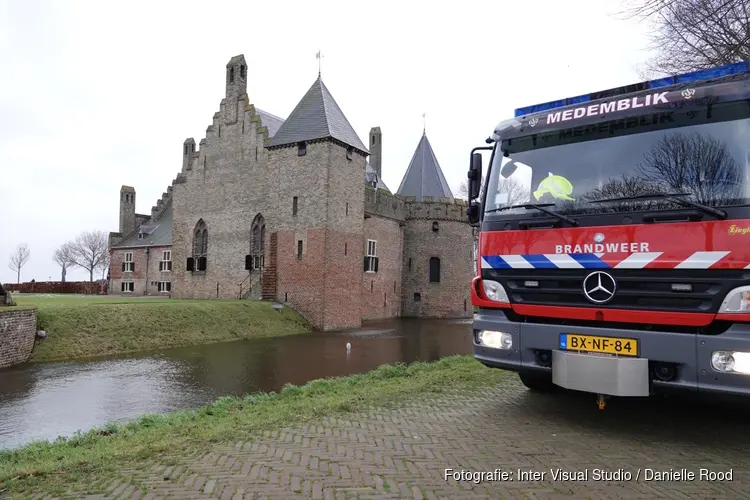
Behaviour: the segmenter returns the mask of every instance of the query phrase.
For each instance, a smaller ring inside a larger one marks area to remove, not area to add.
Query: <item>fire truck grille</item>
[[[497,281],[504,286],[512,303],[562,306],[688,312],[716,312],[728,291],[735,287],[750,284],[750,271],[740,270],[604,270],[616,280],[616,290],[613,298],[605,304],[593,303],[584,294],[583,285],[584,279],[595,270],[568,270],[564,269],[544,270],[508,269],[504,270],[484,269],[482,278]]]

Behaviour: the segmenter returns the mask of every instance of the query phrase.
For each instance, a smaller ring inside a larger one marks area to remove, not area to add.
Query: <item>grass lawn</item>
[[[455,356],[432,363],[423,363],[387,365],[365,374],[341,378],[312,381],[301,387],[287,386],[279,393],[253,395],[242,398],[227,397],[196,411],[186,411],[160,416],[149,415],[129,424],[108,426],[53,443],[44,442],[34,443],[14,451],[0,453],[0,488],[19,495],[30,490],[60,495],[71,485],[101,482],[121,470],[139,466],[140,462],[154,460],[176,461],[168,456],[186,456],[196,451],[205,451],[215,442],[247,440],[257,433],[300,423],[338,412],[360,411],[375,406],[385,406],[416,397],[428,397],[432,394],[449,391],[466,391],[492,386],[508,378],[508,372],[486,368],[469,356]]]
[[[274,310],[269,302],[246,300],[227,300],[213,299],[199,300],[139,297],[28,294],[12,294],[19,307],[32,306],[37,308],[38,327],[48,333],[48,338],[35,346],[30,361],[35,362],[70,359],[161,348],[211,343],[249,338],[277,336],[307,332],[311,329],[301,316],[290,308]]]

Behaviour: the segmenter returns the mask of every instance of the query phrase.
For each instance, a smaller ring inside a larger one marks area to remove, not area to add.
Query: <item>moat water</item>
[[[404,320],[368,322],[362,329],[329,333],[320,332],[276,338],[250,340],[184,348],[176,348],[74,362],[22,365],[0,371],[0,449],[12,448],[37,440],[50,440],[110,423],[133,420],[145,414],[195,408],[211,402],[224,395],[240,396],[256,392],[278,391],[288,383],[299,385],[313,379],[362,373],[382,365],[398,362],[433,361],[443,357],[471,352],[471,320]],[[351,350],[347,352],[346,343],[351,343]]]

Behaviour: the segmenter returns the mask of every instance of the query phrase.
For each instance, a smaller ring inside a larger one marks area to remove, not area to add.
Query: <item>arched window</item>
[[[205,271],[207,267],[207,258],[208,236],[207,228],[205,223],[201,218],[196,225],[194,231],[192,265],[193,269],[191,269],[191,259],[188,259],[188,270],[201,271]]]
[[[429,263],[429,281],[432,283],[440,283],[440,259],[436,257],[431,257]]]
[[[265,227],[265,221],[262,214],[257,214],[254,219],[251,228],[251,246],[250,253],[252,260],[252,269],[259,269],[263,268],[264,262],[264,249]]]

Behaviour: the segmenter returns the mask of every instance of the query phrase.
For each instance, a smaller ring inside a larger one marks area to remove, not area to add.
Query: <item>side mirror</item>
[[[468,184],[468,194],[469,200],[474,200],[479,197],[481,187],[482,171],[482,157],[480,153],[473,153],[471,156],[470,168],[467,176],[469,181]]]
[[[471,225],[474,225],[478,223],[480,218],[479,204],[475,202],[470,202],[466,212]]]

